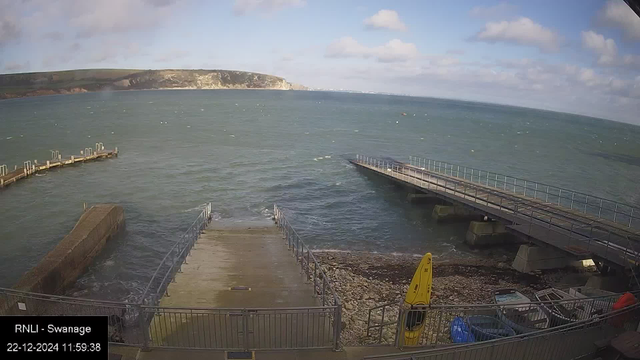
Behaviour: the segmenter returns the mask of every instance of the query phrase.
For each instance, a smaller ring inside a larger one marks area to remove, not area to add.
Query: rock
[[[353,310],[354,307],[353,306],[351,303],[348,302],[344,304],[345,309],[348,310]]]

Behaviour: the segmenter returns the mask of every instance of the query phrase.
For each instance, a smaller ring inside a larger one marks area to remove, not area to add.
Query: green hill
[[[0,75],[0,99],[44,95],[78,93],[85,92],[111,90],[177,89],[268,89],[291,90],[305,90],[305,87],[287,82],[284,78],[271,75],[240,71],[218,70],[171,70],[101,69],[88,69],[50,72],[8,74]]]

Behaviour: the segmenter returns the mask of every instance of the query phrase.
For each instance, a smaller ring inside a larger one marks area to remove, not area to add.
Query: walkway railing
[[[512,221],[519,232],[569,251],[580,245],[579,251],[584,255],[594,255],[625,267],[637,266],[640,262],[640,239],[634,230],[625,226],[607,226],[591,219],[567,212],[554,206],[513,194],[475,182],[433,171],[391,160],[385,160],[357,155],[355,162],[375,170],[382,174],[411,184],[432,192],[444,194],[448,199],[457,199],[482,212],[491,212],[495,215],[506,217]]]
[[[509,337],[451,345],[424,350],[375,356],[368,356],[364,359],[409,360],[421,360],[504,359],[532,360],[536,359],[555,360],[569,360],[593,354],[597,349],[593,342],[617,335],[625,331],[635,331],[640,320],[640,304],[637,304],[587,319],[569,323],[555,327]]]
[[[612,312],[614,304],[623,294],[614,294],[605,296],[551,301],[539,301],[511,304],[507,307],[495,304],[459,305],[432,305],[407,307],[397,302],[393,302],[379,305],[370,309],[367,324],[367,334],[371,344],[393,345],[399,348],[410,346],[425,346],[448,345],[452,344],[451,331],[452,322],[457,318],[461,321],[473,316],[484,316],[485,328],[497,330],[506,325],[516,332],[512,335],[532,333],[542,329],[559,327],[568,323],[572,323]],[[416,329],[418,324],[422,324],[417,341],[411,345],[404,344],[408,325]],[[474,341],[480,341],[490,340],[490,335],[475,334]],[[555,309],[560,316],[552,314],[551,309]],[[640,295],[637,291],[636,296]]]
[[[176,273],[180,271],[182,264],[184,263],[192,248],[201,233],[211,221],[211,212],[212,210],[211,203],[208,203],[196,219],[187,230],[176,242],[161,261],[144,291],[141,298],[141,302],[146,305],[156,305],[160,299],[168,290],[168,285],[174,278]]]
[[[109,343],[144,346],[145,340],[143,317],[139,316],[143,311],[140,304],[95,300],[27,292],[4,288],[0,288],[0,315],[103,315],[109,317]]]
[[[314,293],[318,296],[323,307],[334,307],[333,319],[334,333],[334,345],[338,350],[340,339],[342,310],[341,301],[339,297],[332,287],[331,282],[310,249],[304,242],[290,223],[281,209],[276,205],[274,205],[274,219],[278,227],[282,232],[289,248],[295,256],[308,280],[313,283]]]
[[[534,181],[509,176],[493,172],[431,159],[409,156],[409,165],[462,179],[500,190],[511,192],[515,194],[564,207],[616,223],[631,228],[640,229],[640,210],[630,205],[575,191]]]

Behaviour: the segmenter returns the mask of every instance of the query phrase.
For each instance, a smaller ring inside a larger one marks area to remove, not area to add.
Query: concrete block
[[[566,254],[560,251],[551,248],[526,245],[521,245],[512,265],[514,269],[525,273],[537,270],[563,268],[569,266],[581,266],[581,261],[577,261]]]
[[[77,279],[91,263],[96,255],[100,253],[106,242],[121,230],[124,226],[124,212],[122,206],[107,204],[93,206],[84,212],[71,232],[62,239],[59,244],[40,261],[37,265],[22,276],[13,288],[17,290],[40,293],[55,294],[60,294],[74,284]],[[6,313],[7,303],[0,303],[0,314]],[[9,309],[14,307],[9,304]]]
[[[513,235],[506,231],[505,227],[502,223],[490,221],[471,221],[466,236],[466,243],[471,246],[484,246],[504,243],[513,239]]]
[[[461,206],[439,205],[435,205],[432,213],[432,217],[438,221],[464,221],[472,219],[478,219],[480,215],[469,210]]]
[[[617,293],[622,292],[627,290],[628,283],[628,279],[621,275],[596,275],[589,278],[586,283],[584,287],[588,287]]]

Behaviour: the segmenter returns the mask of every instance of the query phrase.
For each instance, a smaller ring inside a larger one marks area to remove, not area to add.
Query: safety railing
[[[328,306],[334,308],[333,323],[335,337],[334,342],[336,349],[339,347],[340,339],[342,310],[341,301],[339,297],[332,287],[331,281],[327,276],[310,249],[304,242],[290,223],[281,209],[276,205],[274,205],[274,219],[278,227],[282,232],[288,247],[293,253],[300,264],[303,272],[314,288],[314,293],[318,296],[323,307]]]
[[[491,208],[498,210],[503,214],[515,215],[514,222],[526,226],[518,228],[521,232],[548,242],[554,241],[553,246],[571,249],[572,245],[581,245],[581,251],[594,254],[605,259],[626,267],[637,267],[640,261],[640,245],[632,232],[625,230],[627,228],[610,228],[594,222],[589,219],[577,217],[535,201],[528,200],[522,197],[512,196],[502,191],[483,185],[420,168],[395,161],[384,160],[357,155],[356,162],[377,170],[381,173],[415,185],[427,190],[456,195],[460,198],[484,206],[484,209]],[[549,237],[553,233],[562,236]]]
[[[391,354],[365,357],[365,359],[410,360],[418,360],[445,359],[449,360],[474,359],[531,359],[568,360],[595,353],[597,349],[593,344],[594,341],[614,336],[625,331],[635,331],[640,320],[640,304],[636,303],[621,309],[598,315],[590,318],[567,323],[559,326],[511,336],[469,341],[451,345],[435,346],[431,349]],[[486,331],[485,333],[498,333]]]
[[[0,315],[97,315],[108,316],[109,328],[109,342],[126,345],[144,346],[145,340],[143,317],[141,317],[141,305],[121,302],[105,301],[77,298],[20,291],[12,289],[0,288]]]
[[[175,278],[175,274],[180,271],[182,264],[186,262],[186,259],[199,236],[206,227],[211,222],[211,212],[212,210],[211,203],[208,203],[184,234],[178,239],[162,260],[153,275],[145,289],[141,297],[141,302],[146,305],[156,305],[163,295],[168,293],[168,284]]]
[[[144,306],[143,311],[152,319],[149,325],[149,348],[217,349],[242,351],[297,349],[329,349],[336,348],[335,323],[335,307],[270,308],[171,308]]]
[[[544,202],[553,204],[602,219],[608,220],[630,228],[640,229],[640,210],[630,205],[575,191],[534,181],[518,178],[497,173],[449,163],[441,161],[410,156],[409,161],[410,165],[487,186]]]
[[[491,304],[465,305],[431,305],[410,307],[394,302],[383,304],[370,309],[367,322],[367,335],[370,344],[394,345],[400,348],[415,346],[437,346],[490,340],[496,338],[524,335],[546,329],[560,328],[564,325],[594,318],[612,312],[614,303],[624,294],[614,294],[605,296],[576,298],[563,300],[551,300],[514,303],[505,305]],[[461,329],[456,336],[452,330],[455,326]],[[640,294],[635,292],[635,297]],[[466,329],[466,334],[461,330]]]

